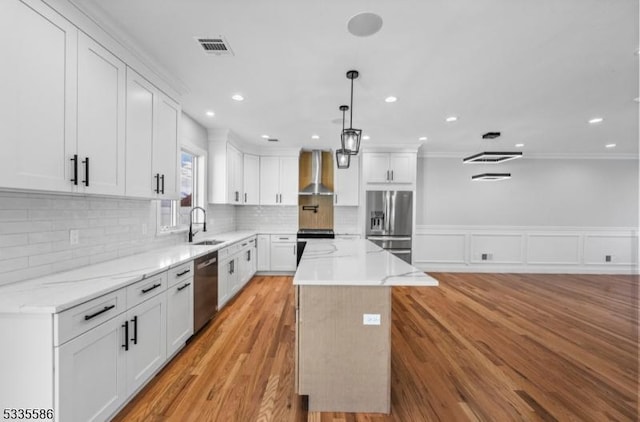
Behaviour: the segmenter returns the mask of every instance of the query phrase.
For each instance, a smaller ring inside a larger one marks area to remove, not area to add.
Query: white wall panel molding
[[[414,243],[414,265],[426,271],[491,272],[548,273],[597,273],[638,274],[638,229],[630,227],[555,227],[533,226],[439,226],[417,225]],[[485,260],[481,254],[487,254]]]

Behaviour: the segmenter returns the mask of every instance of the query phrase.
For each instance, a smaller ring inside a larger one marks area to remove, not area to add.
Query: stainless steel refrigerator
[[[412,231],[413,197],[413,191],[366,191],[366,215],[365,219],[367,239],[373,242],[407,262],[411,264]]]

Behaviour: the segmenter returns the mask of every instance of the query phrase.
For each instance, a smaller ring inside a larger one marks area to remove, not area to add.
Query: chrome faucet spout
[[[193,236],[198,232],[193,232],[193,225],[196,224],[201,224],[199,223],[193,223],[193,212],[196,210],[201,210],[203,213],[204,219],[202,224],[203,226],[203,232],[206,232],[206,211],[203,207],[198,206],[194,207],[190,210],[190,220],[189,227],[188,240],[190,244],[193,240]]]

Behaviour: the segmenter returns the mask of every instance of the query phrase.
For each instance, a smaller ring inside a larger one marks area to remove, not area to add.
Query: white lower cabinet
[[[270,235],[261,234],[257,236],[257,271],[270,271],[270,248],[271,242]]]
[[[167,291],[167,356],[169,357],[173,355],[184,345],[186,341],[193,333],[193,317],[194,313],[193,286],[193,279],[191,278],[170,287]]]
[[[219,260],[218,275],[218,306],[219,310],[232,298],[240,291],[253,276],[257,270],[256,255],[256,237],[252,237],[218,251]]]
[[[233,286],[237,284],[236,259],[234,256],[226,256],[228,257],[219,260],[218,275],[218,308],[219,310],[230,300],[233,295]]]
[[[57,364],[56,378],[58,387],[56,397],[56,410],[55,415],[57,421],[104,421],[115,412],[125,401],[128,395],[125,374],[126,370],[124,326],[127,318],[124,313],[93,329],[57,348],[55,353]]]
[[[297,240],[295,235],[271,235],[270,258],[270,271],[295,271],[296,267],[297,249]]]

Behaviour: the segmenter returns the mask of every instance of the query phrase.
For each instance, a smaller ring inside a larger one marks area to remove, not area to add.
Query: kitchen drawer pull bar
[[[190,272],[191,270],[189,269],[186,269],[185,271],[175,274],[179,277],[182,276]]]
[[[191,283],[185,283],[184,285],[179,287],[175,290],[180,291],[181,291],[188,287]]]
[[[125,342],[122,346],[127,352],[129,349],[129,321],[125,321],[125,322],[122,326],[125,330]]]
[[[134,316],[133,320],[132,318],[133,326],[133,336],[132,341],[134,345],[137,345],[138,336],[137,333],[137,316]]]
[[[163,173],[160,177],[161,181],[161,193],[164,194],[165,194],[165,176]]]
[[[156,182],[156,186],[155,193],[159,194],[160,193],[160,189],[159,184],[160,175],[158,172],[154,177]]]
[[[152,286],[146,289],[142,289],[141,292],[144,294],[148,293],[148,292],[153,290],[161,286],[160,282],[159,284],[155,284]]]
[[[106,306],[101,310],[96,312],[96,313],[89,315],[85,315],[84,317],[85,321],[87,321],[110,310],[114,308],[115,308],[116,305],[109,305],[111,306]]]

